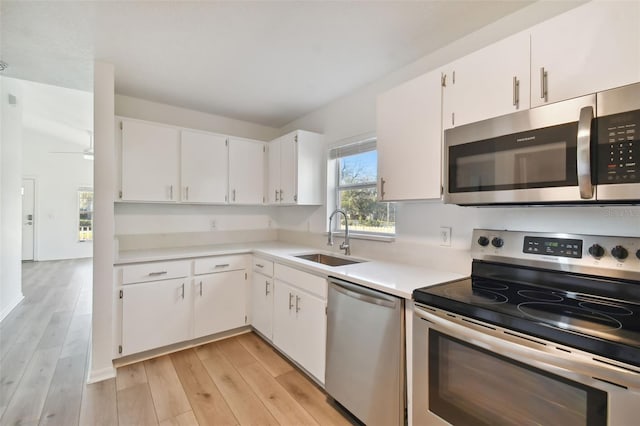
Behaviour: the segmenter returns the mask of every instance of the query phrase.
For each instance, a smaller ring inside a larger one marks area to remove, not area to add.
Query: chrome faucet
[[[340,245],[340,249],[345,249],[345,255],[349,255],[351,254],[350,250],[348,220],[347,215],[344,210],[340,209],[336,209],[329,217],[329,227],[328,240],[327,244],[331,246],[333,245],[333,240],[332,221],[333,217],[338,213],[340,213],[344,216],[345,220],[345,233],[344,242]]]

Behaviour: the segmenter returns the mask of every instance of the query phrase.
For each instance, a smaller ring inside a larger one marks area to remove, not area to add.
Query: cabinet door
[[[325,380],[326,333],[326,301],[320,299],[309,294],[298,291],[295,294],[294,308],[295,316],[295,334],[297,342],[295,355],[294,357],[297,362],[323,384]]]
[[[530,60],[530,38],[528,32],[522,32],[493,44],[460,59],[447,66],[445,88],[443,92],[444,101],[444,127],[449,128],[494,117],[529,108]]]
[[[175,128],[139,122],[122,120],[122,199],[132,201],[145,201],[170,202],[179,200],[179,130]]]
[[[273,317],[273,279],[262,274],[254,272],[252,280],[251,296],[252,308],[252,323],[253,327],[270,340],[272,339]]]
[[[273,343],[281,350],[293,359],[296,359],[296,349],[299,343],[298,341],[297,330],[295,322],[295,298],[296,290],[289,285],[276,279],[274,287],[273,312]],[[306,332],[312,332],[311,330]]]
[[[264,200],[265,180],[265,144],[262,142],[243,139],[229,138],[229,202],[233,204],[263,204]]]
[[[127,285],[122,287],[122,354],[127,355],[168,345],[190,339],[191,319],[191,287],[185,278],[178,280],[169,280]]]
[[[182,201],[197,203],[226,203],[228,184],[228,153],[226,136],[197,132],[182,129],[181,138],[181,157]]]
[[[281,139],[280,154],[280,185],[281,189],[280,198],[280,203],[293,204],[297,202],[297,149],[296,145],[297,134],[291,133]]]
[[[379,186],[378,190],[379,198],[385,201],[396,200],[440,199],[441,189],[441,77],[439,71],[434,71],[417,78],[380,95],[377,100],[377,139]],[[384,179],[384,189],[380,183]]]
[[[247,297],[245,289],[245,270],[240,270],[200,276],[194,282],[194,338],[200,337],[240,327],[246,324],[246,303]]]
[[[548,102],[554,102],[640,81],[640,2],[635,1],[613,2],[589,2],[588,3],[542,23],[532,28],[531,35],[531,97],[532,107],[541,105]],[[541,74],[542,67],[546,73],[546,97],[543,92],[544,78]]]
[[[280,183],[281,178],[280,171],[280,166],[281,144],[282,138],[279,138],[272,141],[268,144],[268,182],[267,197],[269,204],[276,204],[280,203],[280,192],[281,188]]]

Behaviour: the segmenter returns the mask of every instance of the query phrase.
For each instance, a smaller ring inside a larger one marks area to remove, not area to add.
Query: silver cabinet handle
[[[380,199],[383,200],[384,200],[385,191],[384,190],[384,186],[386,182],[381,176],[380,181]]]
[[[228,267],[231,265],[228,263],[224,264],[216,264],[214,268],[223,268]]]
[[[203,293],[202,292],[202,281],[200,281],[199,284],[199,293],[201,297]]]
[[[155,272],[151,272],[147,274],[150,276],[158,276],[163,275],[169,273],[166,271],[159,271]]]
[[[291,293],[289,293],[289,309],[290,311],[293,307],[293,305],[292,300],[294,295]]]
[[[235,203],[236,199],[236,191],[234,188],[232,191],[232,201],[234,201]]]
[[[517,110],[519,107],[519,88],[520,83],[516,76],[514,76],[513,79],[513,106],[515,106]]]
[[[182,299],[186,298],[185,297],[185,284],[183,283],[181,287],[181,291]]]
[[[264,265],[260,264],[255,263],[257,264],[254,265],[260,268],[264,268]]]
[[[173,185],[170,185],[170,200],[173,200]]]
[[[296,309],[295,310],[297,314],[300,310],[299,303],[301,299],[300,297],[296,295],[296,300],[295,307]]]
[[[545,103],[548,99],[548,91],[547,84],[548,72],[543,68],[545,67],[541,67],[540,70],[540,80],[541,90],[540,97],[545,100]]]
[[[275,200],[276,202],[280,200],[279,199],[278,196],[279,192],[277,189],[273,192],[275,192]]]
[[[283,200],[283,191],[281,188],[279,191],[279,201],[282,202]]]
[[[593,196],[593,187],[591,177],[591,160],[590,156],[591,134],[591,125],[594,115],[592,106],[585,106],[580,111],[580,115],[578,125],[577,148],[577,165],[578,183],[581,199],[591,199]]]
[[[185,189],[186,200],[188,201],[189,197],[189,186],[186,186]]]
[[[265,296],[268,296],[270,292],[269,289],[269,281],[265,281]]]

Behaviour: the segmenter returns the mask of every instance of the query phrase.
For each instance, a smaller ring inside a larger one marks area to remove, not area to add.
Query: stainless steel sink
[[[330,266],[341,266],[365,262],[361,260],[348,259],[319,253],[314,253],[312,254],[298,255],[294,257]]]

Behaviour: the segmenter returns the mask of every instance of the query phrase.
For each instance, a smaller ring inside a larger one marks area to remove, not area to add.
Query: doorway
[[[35,215],[34,217],[35,203],[35,178],[23,178],[22,181],[22,261],[33,261],[34,257]]]

